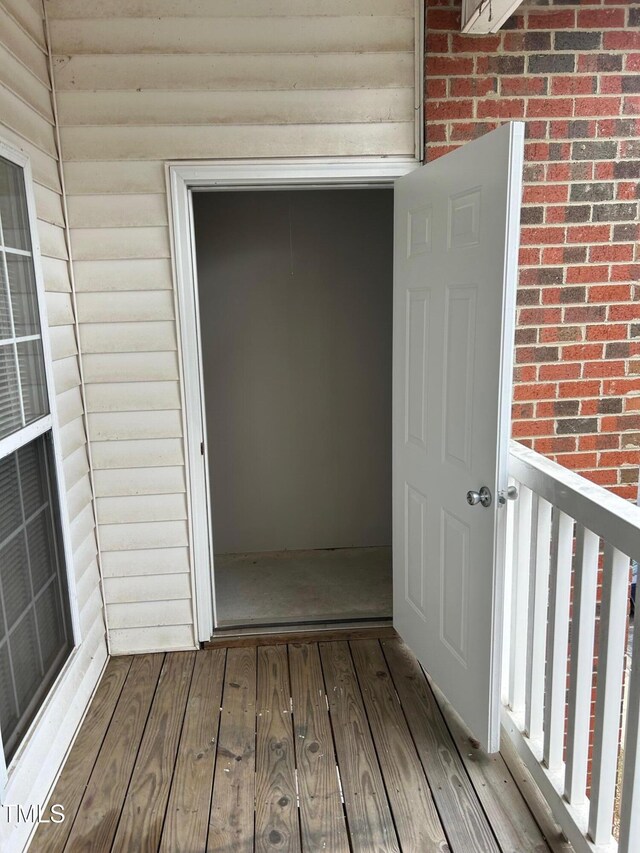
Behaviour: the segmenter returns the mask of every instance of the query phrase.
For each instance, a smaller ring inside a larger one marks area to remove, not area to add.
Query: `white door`
[[[394,626],[485,749],[492,752],[499,750],[500,667],[506,509],[500,502],[506,495],[524,124],[512,122],[398,180],[395,186],[393,473]],[[490,502],[478,500],[483,486],[489,491]]]

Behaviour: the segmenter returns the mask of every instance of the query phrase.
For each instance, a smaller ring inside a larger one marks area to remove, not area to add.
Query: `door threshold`
[[[391,618],[387,619],[322,622],[309,622],[290,624],[239,626],[215,630],[210,640],[202,644],[205,649],[225,647],[263,645],[274,645],[312,640],[314,642],[323,642],[363,639],[379,639],[397,637]]]

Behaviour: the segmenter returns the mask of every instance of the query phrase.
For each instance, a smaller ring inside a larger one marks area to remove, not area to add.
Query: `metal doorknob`
[[[511,501],[515,501],[518,497],[518,491],[517,487],[512,485],[508,487],[505,495],[504,491],[499,491],[499,504],[502,505],[506,504],[507,500]]]
[[[488,487],[484,486],[478,491],[471,490],[467,492],[467,502],[473,507],[479,503],[484,507],[490,507],[492,500],[492,496]]]

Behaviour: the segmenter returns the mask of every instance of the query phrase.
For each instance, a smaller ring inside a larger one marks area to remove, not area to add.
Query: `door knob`
[[[479,503],[485,508],[490,506],[492,501],[492,496],[488,487],[484,486],[478,491],[471,490],[467,492],[467,502],[473,507]]]
[[[502,505],[506,504],[507,500],[511,501],[515,501],[518,497],[518,491],[517,487],[512,485],[508,487],[506,494],[503,491],[499,492],[499,504]]]

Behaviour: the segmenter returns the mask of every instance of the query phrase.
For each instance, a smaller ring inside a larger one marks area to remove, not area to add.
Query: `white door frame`
[[[179,359],[180,365],[183,423],[186,456],[187,504],[194,613],[198,641],[208,641],[217,623],[213,562],[213,547],[203,384],[197,278],[191,196],[192,190],[268,190],[294,188],[356,188],[392,186],[395,180],[421,165],[416,159],[397,157],[375,157],[353,158],[226,160],[166,163],[166,170],[170,212],[172,225],[171,234],[174,267]]]

